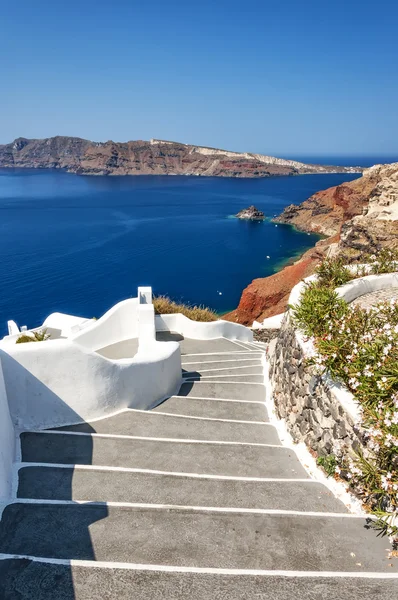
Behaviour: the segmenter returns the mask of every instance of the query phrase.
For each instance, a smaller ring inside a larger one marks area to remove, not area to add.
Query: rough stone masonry
[[[270,377],[273,390],[275,404],[278,416],[286,421],[287,427],[295,441],[300,442],[304,441],[309,448],[319,456],[334,455],[340,458],[343,454],[361,451],[366,453],[366,439],[364,430],[354,423],[353,419],[344,409],[324,378],[317,374],[313,366],[308,365],[302,349],[296,337],[296,332],[291,323],[287,312],[278,336],[269,346]]]

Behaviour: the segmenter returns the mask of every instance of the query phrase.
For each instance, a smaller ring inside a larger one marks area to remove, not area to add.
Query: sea
[[[152,286],[154,293],[168,296],[178,301],[209,306],[221,314],[237,307],[243,289],[255,278],[272,274],[313,245],[320,237],[299,232],[290,226],[273,223],[271,219],[292,203],[298,204],[319,190],[355,179],[359,174],[334,174],[250,179],[173,176],[83,176],[55,170],[0,169],[0,337],[6,333],[6,321],[11,319],[30,328],[41,324],[50,313],[57,311],[87,317],[99,317],[119,300],[136,296],[138,286]],[[252,203],[267,216],[265,222],[244,222],[233,216]]]

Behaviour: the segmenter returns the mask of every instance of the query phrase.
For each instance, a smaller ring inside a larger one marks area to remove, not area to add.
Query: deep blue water
[[[382,164],[398,162],[398,153],[394,155],[349,155],[345,156],[327,155],[305,155],[293,156],[289,155],[289,158],[310,164],[335,165],[346,166],[355,166],[370,167],[376,164]]]
[[[40,324],[50,312],[59,311],[90,317],[99,316],[120,299],[136,295],[137,285],[151,285],[157,294],[167,294],[176,299],[208,305],[221,312],[233,309],[238,304],[242,289],[254,278],[271,274],[283,261],[313,245],[318,237],[297,232],[288,226],[240,221],[228,216],[253,203],[270,217],[280,213],[287,204],[301,202],[317,191],[358,176],[337,174],[253,179],[178,177],[87,177],[55,171],[4,170],[0,174],[0,334],[4,333],[6,321],[11,318],[30,327]]]

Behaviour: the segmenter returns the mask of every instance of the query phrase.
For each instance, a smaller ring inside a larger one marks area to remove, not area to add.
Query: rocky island
[[[266,318],[279,314],[285,310],[291,289],[304,278],[312,274],[317,266],[328,252],[344,252],[353,261],[363,253],[376,253],[383,247],[398,248],[398,163],[377,165],[364,170],[361,178],[318,192],[298,206],[290,204],[274,222],[293,225],[303,231],[323,234],[325,237],[303,255],[300,260],[269,277],[256,279],[243,291],[238,308],[222,318],[244,324],[252,324],[254,320],[261,321]]]
[[[95,142],[75,137],[58,136],[45,139],[36,139],[18,138],[11,143],[0,146],[0,168],[48,168],[63,169],[72,173],[91,175],[184,175],[230,177],[266,177],[278,175],[317,174],[325,173],[362,172],[361,167],[348,167],[315,165],[253,153],[243,153],[156,139],[148,141],[108,142]]]
[[[258,209],[253,205],[251,205],[251,206],[238,212],[235,216],[240,219],[245,220],[262,221],[266,218],[265,217],[264,213]]]

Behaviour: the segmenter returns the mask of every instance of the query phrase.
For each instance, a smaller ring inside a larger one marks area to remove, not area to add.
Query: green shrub
[[[18,337],[16,341],[16,344],[25,343],[45,341],[50,338],[50,335],[48,334],[46,329],[42,330],[33,332],[25,333]]]
[[[206,307],[193,305],[193,306],[175,302],[166,296],[158,296],[153,298],[153,302],[156,314],[171,314],[180,313],[192,320],[202,322],[209,322],[218,320],[218,315],[212,310]]]
[[[338,296],[336,292],[331,288],[322,286],[316,281],[306,283],[304,290],[301,295],[299,304],[292,307],[292,315],[295,326],[308,338],[321,336],[325,331],[325,324],[331,322],[344,316],[348,310],[348,306],[346,302]]]
[[[318,281],[321,285],[336,288],[344,284],[353,279],[353,275],[347,267],[345,262],[345,258],[341,256],[337,257],[326,259],[319,265],[315,271],[318,277]]]

